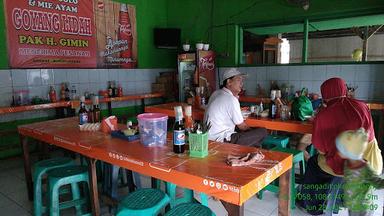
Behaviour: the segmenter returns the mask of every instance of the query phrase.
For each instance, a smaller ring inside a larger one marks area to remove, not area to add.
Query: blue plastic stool
[[[177,206],[173,208],[164,215],[167,216],[211,216],[215,216],[214,212],[213,212],[207,207],[203,205],[195,203],[185,203],[183,204],[177,205]]]
[[[57,157],[59,158],[55,158],[43,160],[36,163],[34,165],[33,181],[34,187],[34,215],[36,216],[40,216],[46,212],[46,206],[43,205],[43,198],[42,193],[43,189],[42,180],[46,173],[50,170],[55,168],[64,167],[72,165],[74,165],[74,161],[70,158],[64,157]]]
[[[271,149],[275,147],[286,148],[288,146],[289,142],[289,137],[281,136],[269,135],[263,140],[262,147],[266,149]]]
[[[81,206],[89,203],[89,185],[88,168],[85,166],[78,165],[69,166],[60,168],[56,168],[51,170],[47,172],[48,179],[49,213],[50,216],[59,216],[60,212],[60,209],[64,209],[74,207],[76,208],[76,215],[89,215],[91,213],[83,214]],[[72,200],[63,202],[60,203],[60,199],[59,188],[65,185],[71,185],[72,195]],[[83,198],[81,198],[80,190],[78,184],[83,182],[87,183],[86,191]]]
[[[146,188],[144,189],[139,189],[129,194],[119,203],[117,216],[157,216],[163,208],[169,204],[170,199],[168,195],[159,189]]]

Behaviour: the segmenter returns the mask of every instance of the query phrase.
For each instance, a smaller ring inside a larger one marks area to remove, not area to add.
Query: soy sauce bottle
[[[85,98],[86,97],[82,96],[80,98],[80,102],[79,119],[79,125],[82,125],[88,123],[88,114],[87,110],[85,106]]]
[[[183,120],[183,114],[182,107],[180,106],[176,106],[175,108],[174,106],[175,114],[175,123],[173,127],[173,149],[174,153],[184,153],[185,149],[185,126]]]

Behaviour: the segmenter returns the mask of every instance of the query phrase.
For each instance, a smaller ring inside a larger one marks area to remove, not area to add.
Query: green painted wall
[[[239,64],[236,51],[239,47],[237,38],[239,34],[238,26],[263,26],[275,24],[282,24],[302,22],[306,17],[310,20],[317,20],[373,14],[382,14],[384,11],[384,0],[368,0],[364,1],[358,0],[311,0],[309,9],[305,11],[300,7],[291,4],[284,0],[182,0],[168,0],[168,20],[169,25],[181,27],[183,38],[189,38],[192,44],[196,41],[201,39],[209,41],[213,49],[219,54],[218,63],[219,66],[236,66]]]
[[[117,0],[120,2],[131,4],[136,6],[138,47],[138,64],[139,68],[157,68],[176,67],[176,50],[158,49],[154,46],[153,39],[153,27],[167,27],[167,0]],[[5,0],[0,0],[1,5],[0,8],[0,41],[6,41],[6,32],[4,12],[3,1]],[[8,68],[7,49],[7,43],[0,43],[0,68],[4,69]]]

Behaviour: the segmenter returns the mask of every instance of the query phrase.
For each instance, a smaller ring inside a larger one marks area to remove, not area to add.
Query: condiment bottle
[[[182,107],[180,106],[176,106],[175,108],[174,106],[175,116],[175,123],[173,127],[173,149],[174,153],[183,153],[185,149],[185,128],[183,120],[183,114]]]
[[[52,103],[57,102],[56,93],[56,92],[53,86],[50,86],[49,96],[50,100]]]

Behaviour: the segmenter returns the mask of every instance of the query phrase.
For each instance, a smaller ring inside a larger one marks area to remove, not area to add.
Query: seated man
[[[226,71],[223,75],[223,84],[220,89],[215,91],[211,96],[205,113],[204,119],[211,123],[211,127],[208,135],[210,140],[234,143],[249,146],[261,146],[261,143],[267,135],[267,130],[264,128],[249,129],[251,128],[245,123],[242,115],[238,98],[238,95],[242,89],[243,85],[243,74],[235,68]],[[235,132],[236,125],[240,132]]]

